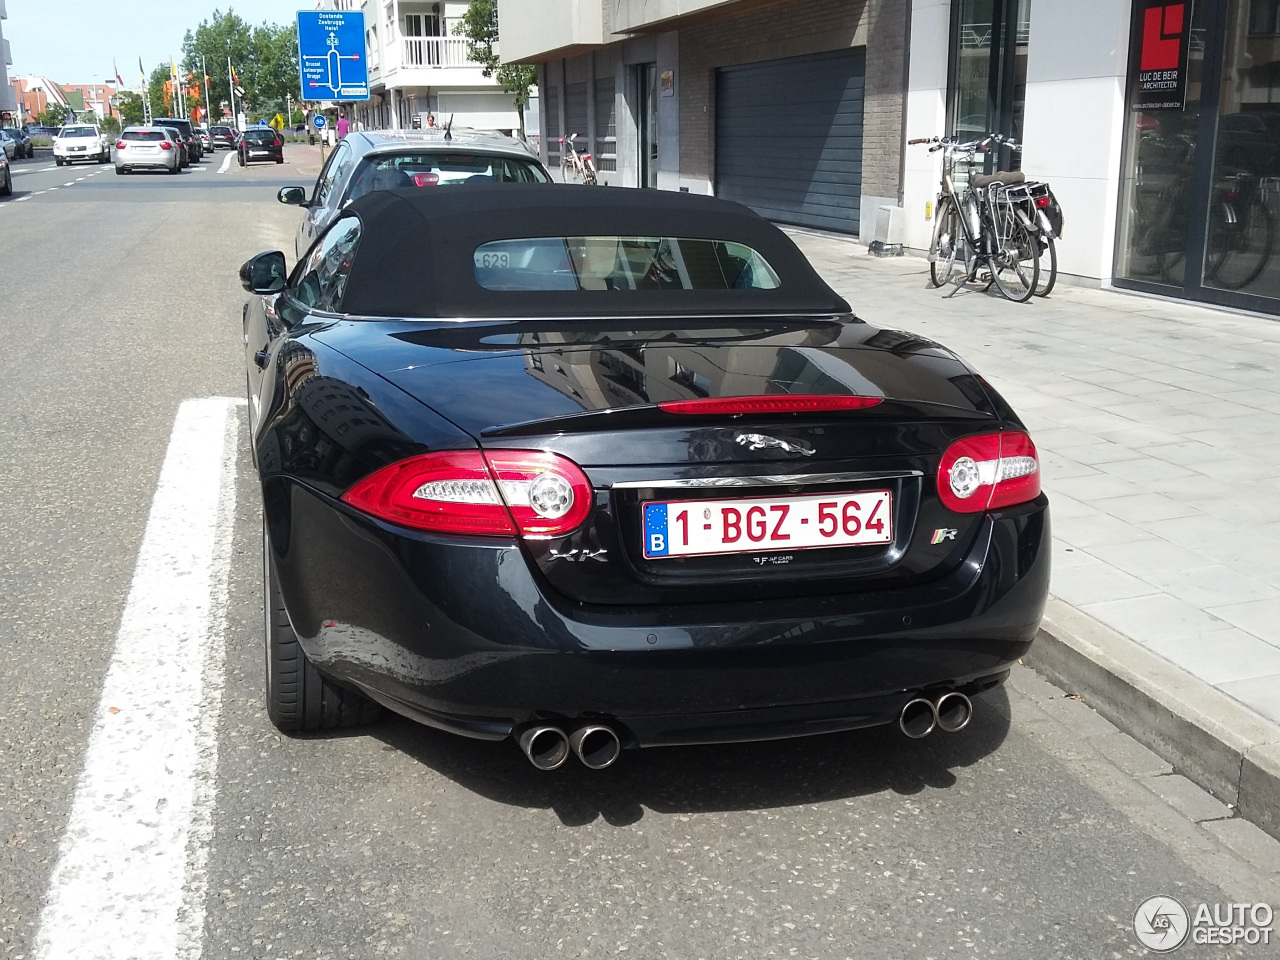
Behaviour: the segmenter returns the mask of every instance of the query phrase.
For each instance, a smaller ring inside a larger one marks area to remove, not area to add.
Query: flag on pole
[[[238,78],[234,69],[234,66],[229,63],[231,74],[232,82],[234,86],[239,86]]]
[[[143,66],[142,58],[140,56],[138,62],[139,67],[141,84],[145,87],[147,82],[145,69]]]
[[[122,87],[124,86],[124,82],[122,77],[118,69],[116,62],[113,57],[113,71],[117,80],[118,84]]]

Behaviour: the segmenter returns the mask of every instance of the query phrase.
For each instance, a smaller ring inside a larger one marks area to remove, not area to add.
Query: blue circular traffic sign
[[[327,121],[325,116],[321,114],[318,114],[313,117],[312,122],[317,129],[323,129],[326,125]]]

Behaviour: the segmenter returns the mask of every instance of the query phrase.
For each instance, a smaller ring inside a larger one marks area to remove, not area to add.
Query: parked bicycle
[[[567,146],[567,155],[563,158],[561,166],[562,179],[567,183],[572,179],[587,185],[598,185],[596,169],[591,154],[579,154],[574,145],[578,135],[575,133],[566,138],[560,138],[560,144]]]
[[[1034,295],[1044,297],[1049,295],[1056,283],[1058,268],[1057,263],[1056,240],[1061,236],[1062,226],[1061,208],[1048,183],[1037,181],[1028,181],[1020,185],[1009,185],[1004,192],[1004,199],[1020,208],[1022,216],[1031,227],[1040,265],[1040,274]]]
[[[909,144],[930,144],[930,152],[942,151],[941,187],[935,212],[935,226],[929,253],[931,283],[939,287],[949,282],[964,283],[985,281],[988,289],[993,282],[1004,296],[1014,302],[1024,302],[1039,291],[1042,256],[1047,259],[1056,280],[1056,252],[1049,238],[1043,237],[1026,210],[1021,191],[1010,198],[1007,190],[1027,184],[1024,173],[1004,171],[989,175],[970,174],[966,191],[961,195],[955,187],[955,169],[957,162],[973,163],[977,152],[989,149],[993,143],[1018,148],[1012,140],[990,135],[980,140],[960,141],[955,138],[921,138],[910,140]]]

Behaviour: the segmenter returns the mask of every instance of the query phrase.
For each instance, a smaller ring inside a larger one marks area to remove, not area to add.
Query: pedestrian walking
[[[350,124],[347,118],[344,114],[339,116],[336,126],[337,132],[338,139],[346,138],[345,137],[349,131]]]

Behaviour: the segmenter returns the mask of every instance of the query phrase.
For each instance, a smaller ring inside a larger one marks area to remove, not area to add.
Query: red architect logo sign
[[[1187,60],[1192,12],[1191,2],[1170,3],[1165,0],[1136,0],[1133,31],[1135,43],[1131,59],[1133,106],[1141,110],[1184,109],[1187,82]]]

